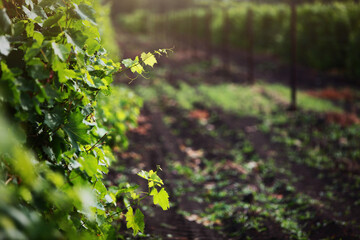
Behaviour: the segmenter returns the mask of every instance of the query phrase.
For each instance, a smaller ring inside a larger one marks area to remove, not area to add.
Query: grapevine
[[[104,179],[114,158],[110,145],[105,141],[116,134],[124,136],[125,128],[116,128],[116,119],[110,124],[101,110],[99,95],[103,98],[112,91],[113,74],[128,70],[142,75],[146,66],[155,66],[157,54],[167,53],[167,49],[142,54],[133,60],[127,58],[118,63],[109,58],[106,50],[102,47],[96,11],[92,6],[98,4],[90,1],[74,0],[11,1],[3,0],[0,4],[0,107],[1,111],[0,120],[0,170],[1,174],[0,189],[0,236],[12,239],[112,239],[117,237],[120,220],[126,218],[128,228],[132,228],[134,233],[144,232],[144,217],[138,206],[139,201],[136,188],[124,183],[119,187],[106,187]],[[154,203],[159,205],[165,210],[169,208],[168,196],[163,187],[156,195],[155,188],[164,185],[156,171],[144,172],[148,175],[147,181],[154,184],[150,196],[154,197]],[[135,123],[136,113],[129,112],[131,120]],[[140,103],[129,104],[138,109]],[[129,120],[124,118],[121,123],[126,125]],[[126,203],[125,209],[120,207],[122,201]]]

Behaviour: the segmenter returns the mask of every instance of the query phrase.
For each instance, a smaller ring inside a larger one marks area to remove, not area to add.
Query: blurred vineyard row
[[[266,3],[254,3],[242,2],[232,3],[206,2],[189,8],[185,7],[160,11],[155,8],[140,9],[127,14],[121,14],[119,18],[124,28],[132,32],[151,33],[160,34],[162,30],[166,38],[184,42],[196,40],[198,46],[220,47],[225,44],[234,49],[245,50],[251,40],[255,51],[254,52],[274,55],[280,57],[285,61],[289,60],[291,43],[290,32],[290,18],[291,12],[289,4],[283,3],[272,4]],[[360,47],[360,6],[356,2],[348,1],[346,2],[333,2],[325,4],[320,2],[299,4],[296,9],[297,18],[296,22],[297,61],[303,65],[320,70],[342,75],[353,80],[360,78]],[[249,14],[250,10],[253,15],[249,23]],[[252,35],[249,40],[249,25]]]

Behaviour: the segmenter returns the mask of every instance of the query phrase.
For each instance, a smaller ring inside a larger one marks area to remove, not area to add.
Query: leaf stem
[[[5,185],[7,185],[13,180],[13,176],[11,176],[5,183]]]
[[[99,142],[106,137],[108,133],[105,133],[92,147],[87,151],[89,152],[94,149]]]

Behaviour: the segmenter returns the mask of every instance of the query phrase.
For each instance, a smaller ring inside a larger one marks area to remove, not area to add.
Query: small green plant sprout
[[[129,84],[133,82],[139,75],[145,78],[147,78],[143,75],[144,71],[145,73],[144,66],[149,66],[153,67],[157,62],[155,55],[156,54],[160,56],[164,54],[167,56],[169,52],[173,52],[173,50],[171,49],[159,49],[154,51],[153,52],[153,53],[149,52],[147,53],[143,52],[140,56],[136,56],[133,61],[131,58],[124,59],[121,63],[125,66],[125,69],[124,69],[119,72],[130,69],[132,73],[137,73],[138,75],[134,78],[130,78],[129,76],[130,81]]]
[[[169,201],[169,196],[168,194],[163,186],[164,184],[162,180],[157,174],[158,170],[161,170],[160,166],[157,166],[157,169],[154,173],[153,169],[148,172],[143,170],[138,173],[138,176],[142,177],[148,181],[148,186],[149,190],[147,194],[147,196],[153,196],[153,202],[155,205],[159,205],[163,210],[166,210],[170,208]],[[160,188],[159,192],[158,188]]]
[[[132,200],[137,202],[138,205],[145,197],[153,196],[153,203],[160,206],[164,211],[170,208],[169,200],[169,196],[164,187],[163,188],[164,183],[161,178],[157,175],[157,171],[162,169],[158,165],[156,171],[151,170],[149,171],[141,170],[137,175],[143,178],[148,181],[148,188],[149,188],[148,192],[140,192],[146,194],[142,197],[134,191],[137,187],[128,188],[126,192],[128,192]],[[145,223],[144,222],[144,216],[140,209],[138,208],[134,211],[133,207],[130,204],[128,199],[124,200],[126,206],[128,210],[125,215],[127,224],[127,228],[132,228],[134,237],[139,232],[144,232]],[[162,188],[159,190],[156,188]]]

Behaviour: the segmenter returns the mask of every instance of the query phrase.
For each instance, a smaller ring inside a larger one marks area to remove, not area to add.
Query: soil
[[[174,170],[172,164],[191,165],[196,172],[205,169],[204,163],[193,158],[189,161],[189,150],[193,154],[201,154],[195,151],[201,148],[204,158],[217,163],[227,158],[226,168],[236,171],[237,175],[229,174],[227,178],[229,187],[239,183],[251,186],[258,191],[262,183],[269,187],[279,182],[291,182],[296,190],[291,192],[280,187],[275,194],[280,199],[285,198],[290,199],[303,194],[309,196],[323,204],[308,205],[304,210],[312,212],[315,216],[309,221],[302,223],[310,239],[360,239],[359,218],[360,208],[355,206],[349,214],[339,214],[347,211],[347,206],[352,206],[357,199],[352,195],[339,189],[332,192],[342,200],[332,201],[318,193],[325,192],[334,175],[332,171],[322,171],[289,160],[286,146],[271,140],[271,133],[265,133],[256,128],[262,121],[254,117],[240,117],[226,112],[216,107],[211,108],[198,104],[193,112],[187,112],[164,98],[161,104],[153,105],[146,103],[141,113],[139,127],[129,133],[130,146],[127,152],[119,154],[119,164],[134,170],[128,173],[130,181],[141,184],[133,172],[142,169],[155,169],[158,164],[163,170],[160,175],[165,181],[172,205],[169,211],[162,211],[159,207],[145,211],[146,233],[152,234],[150,238],[175,239],[291,239],[292,235],[271,217],[264,218],[263,222],[265,229],[261,231],[254,230],[236,222],[234,214],[221,220],[221,224],[208,224],[201,220],[200,213],[211,207],[209,203],[193,200],[204,192],[204,185],[192,182]],[[195,78],[201,78],[203,83],[216,84],[220,82],[246,82],[246,75],[242,69],[229,70],[214,65],[209,72],[202,73],[194,72],[178,72],[176,68],[193,62],[197,63],[206,60],[206,53],[199,49],[196,54],[190,49],[177,51],[177,58],[161,59],[159,64],[170,70],[165,77],[166,81],[174,86],[178,86],[180,80],[196,86]],[[202,120],[211,121],[212,128],[228,130],[233,133],[241,132],[245,133],[245,139],[250,142],[254,149],[251,155],[256,155],[265,161],[275,158],[275,165],[279,168],[284,168],[291,172],[295,179],[277,171],[270,177],[262,179],[257,168],[245,180],[239,177],[244,169],[235,163],[233,158],[229,153],[240,140],[236,134],[225,134],[214,137],[203,131],[203,126],[198,123]],[[271,82],[286,83],[288,78],[288,66],[267,56],[258,55],[255,60],[258,67],[254,77]],[[347,86],[335,76],[302,67],[298,69],[299,85],[303,88],[312,90],[329,86],[342,87]],[[138,46],[142,46],[142,51],[155,48],[153,44],[132,40],[131,46],[123,54],[128,58],[139,54]],[[230,59],[236,59],[238,65],[246,66],[244,54],[232,52]],[[349,184],[354,184],[353,180],[337,175],[335,180]],[[245,215],[250,218],[258,214],[239,209],[234,213]],[[177,190],[180,183],[184,189],[193,187],[196,191],[188,191],[178,195]],[[254,200],[254,195],[244,195],[242,201],[251,204]],[[217,179],[207,179],[207,184],[218,184]],[[127,83],[127,79],[118,79],[118,84]],[[125,44],[122,39],[119,44],[129,46],[129,41]],[[171,119],[170,123],[164,123],[165,118]],[[116,173],[112,171],[111,178],[116,178]],[[315,228],[318,223],[327,223]],[[191,149],[186,148],[190,140]],[[233,200],[228,198],[227,202],[231,204]]]
[[[161,165],[163,170],[162,176],[166,181],[168,190],[171,196],[175,196],[174,191],[176,184],[182,177],[173,172],[169,166],[169,156],[186,165],[186,156],[180,146],[189,138],[193,139],[194,144],[191,146],[195,149],[203,149],[206,157],[212,161],[219,161],[225,157],[223,153],[216,153],[215,149],[230,149],[232,144],[233,136],[227,139],[221,138],[215,138],[196,133],[195,129],[199,127],[195,120],[187,117],[182,110],[174,107],[163,109],[163,112],[147,105],[142,112],[139,128],[147,127],[148,131],[144,134],[134,130],[129,136],[131,144],[128,152],[141,156],[141,161],[136,164],[130,153],[126,158],[122,154],[119,158],[125,161],[120,163],[138,169],[156,169],[156,165]],[[278,224],[270,218],[265,223],[266,230],[264,232],[248,231],[237,237],[231,237],[232,232],[242,227],[230,219],[223,222],[222,231],[218,232],[188,219],[178,213],[179,210],[192,213],[207,208],[206,204],[200,204],[190,200],[193,193],[187,193],[180,198],[170,198],[173,205],[169,211],[163,211],[157,208],[151,215],[146,217],[146,232],[165,239],[245,239],[249,237],[253,239],[289,239],[290,237]],[[259,131],[252,129],[259,120],[252,117],[245,117],[241,118],[227,114],[218,109],[206,109],[210,113],[221,117],[215,124],[215,128],[221,128],[225,125],[232,129],[237,129],[246,132],[246,137],[255,147],[255,151],[261,158],[266,159],[272,154],[276,153],[276,165],[281,166],[286,165],[299,180],[295,182],[296,192],[307,194],[322,201],[328,201],[325,199],[321,199],[317,193],[324,191],[324,187],[328,184],[327,179],[319,179],[317,171],[306,166],[290,162],[284,154],[285,147],[271,142],[269,136]],[[346,206],[345,202],[343,206],[330,203],[331,208],[311,207],[307,209],[316,214],[312,221],[307,223],[309,227],[305,229],[309,234],[309,239],[321,239],[325,238],[338,239],[358,239],[359,229],[341,225],[339,220],[358,221],[359,208],[344,220],[334,215],[334,210]],[[286,175],[277,174],[271,179],[264,179],[268,186],[279,180],[291,181]],[[168,127],[163,121],[164,115],[171,116],[180,121]],[[328,224],[315,230],[310,228],[318,222],[328,222]],[[228,176],[231,181],[230,185],[236,182],[241,182],[239,178]],[[291,194],[284,189],[278,192],[279,196]],[[175,136],[171,133],[173,129],[180,129],[180,134]],[[244,201],[252,202],[251,195],[244,198]],[[186,128],[181,127],[181,122],[187,122]],[[195,186],[195,188],[203,188],[203,186]],[[187,185],[192,186],[193,184],[188,182]],[[337,194],[343,195],[343,193],[337,192]]]

